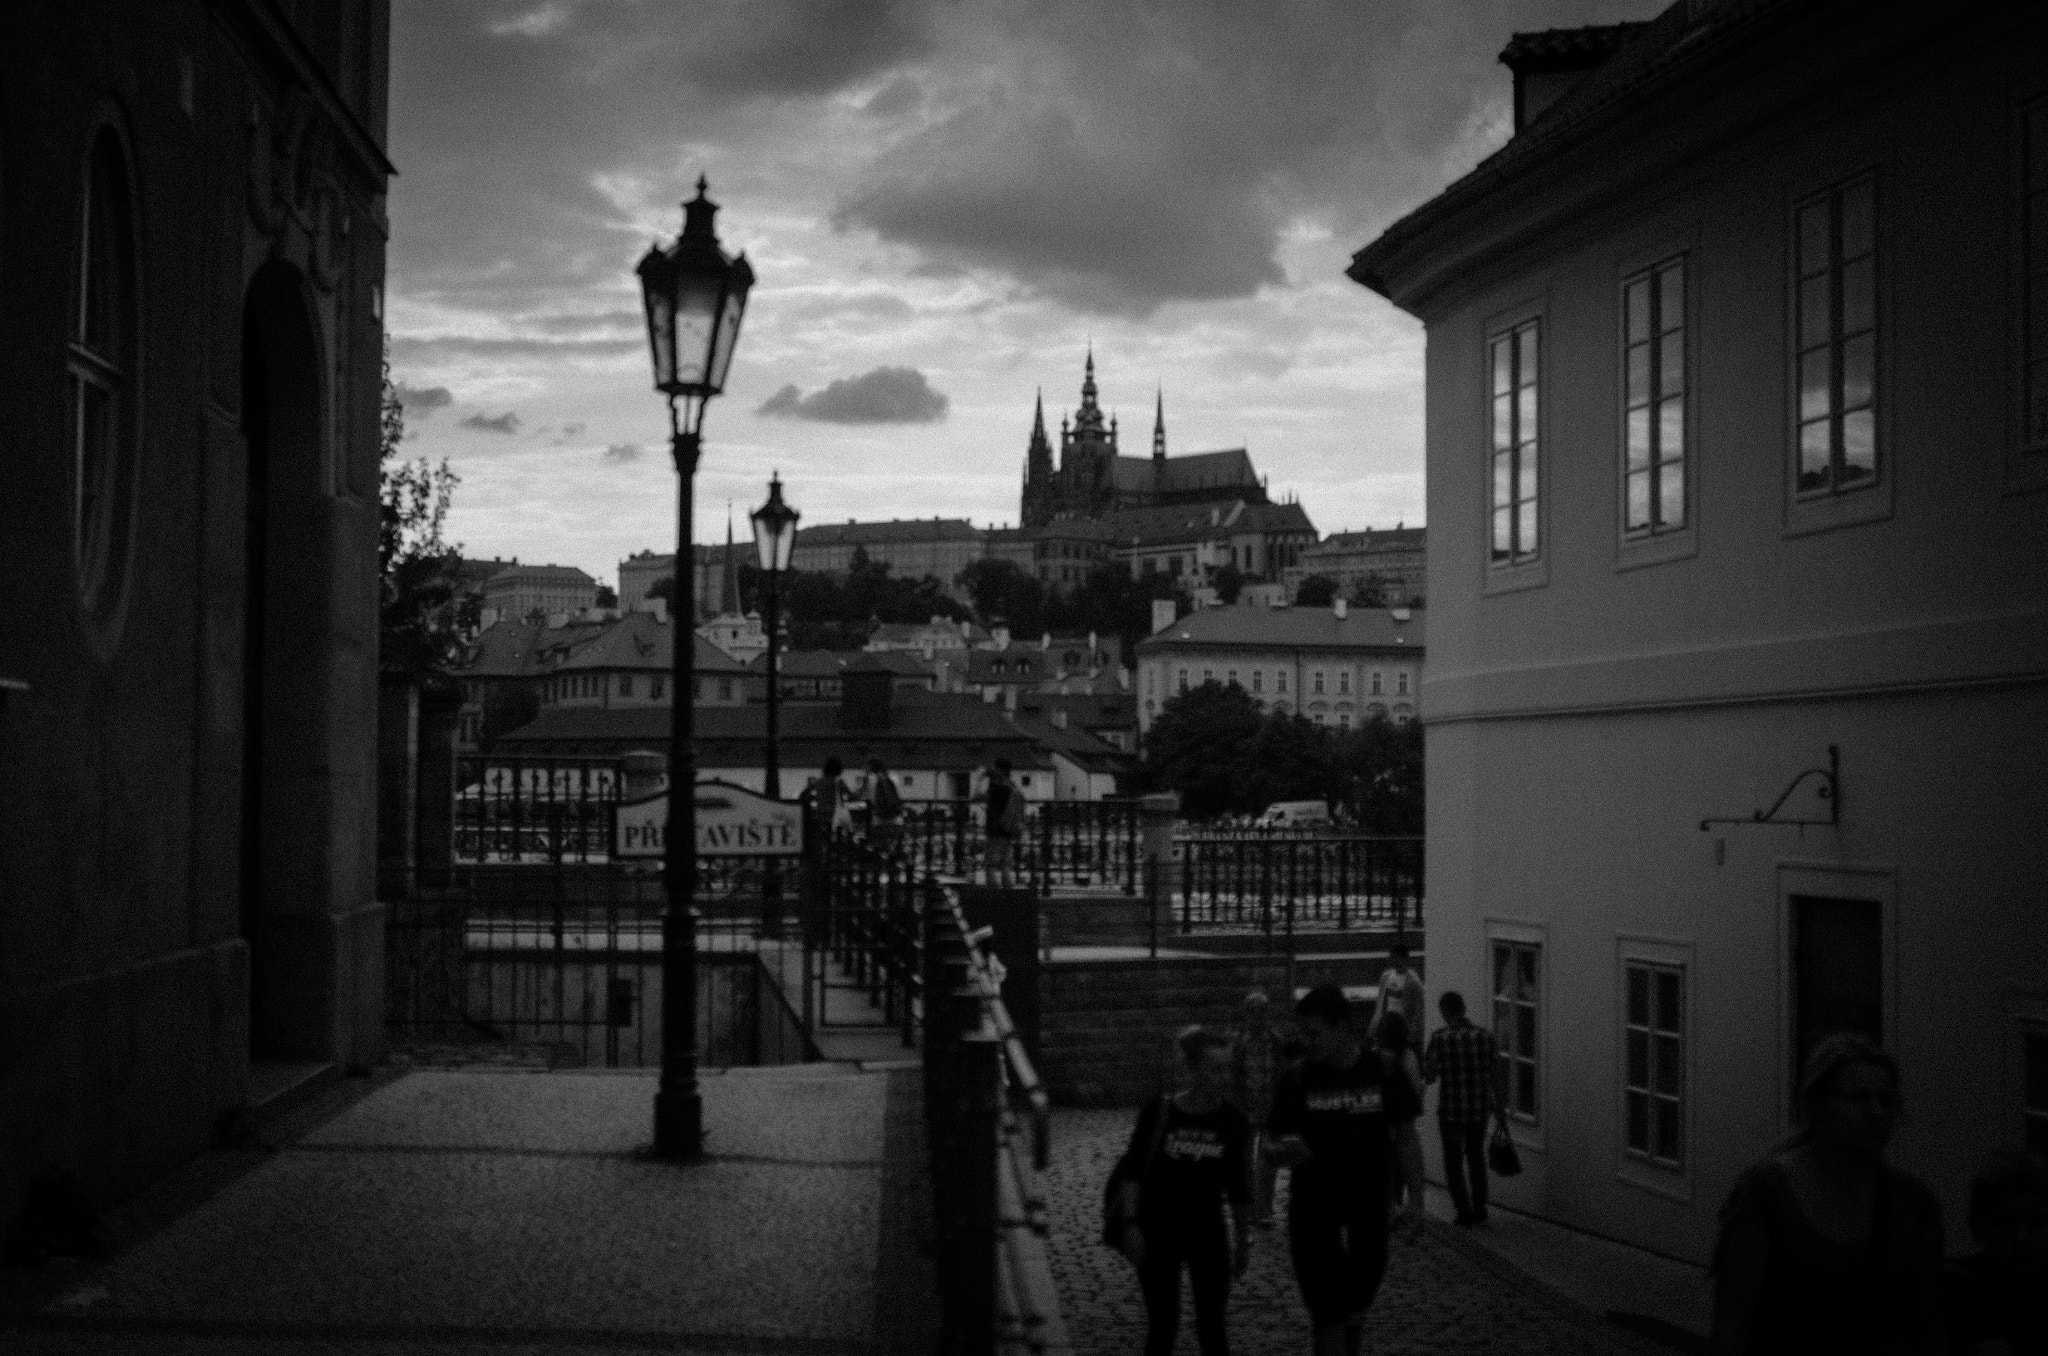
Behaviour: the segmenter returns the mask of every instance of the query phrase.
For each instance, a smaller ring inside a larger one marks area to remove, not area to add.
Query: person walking
[[[1307,1049],[1303,1063],[1284,1072],[1276,1089],[1270,1127],[1280,1161],[1291,1168],[1288,1220],[1289,1241],[1297,1282],[1311,1318],[1316,1356],[1357,1356],[1362,1349],[1364,1319],[1385,1274],[1388,1248],[1388,1198],[1391,1156],[1385,1066],[1353,1028],[1349,1001],[1338,986],[1313,988],[1295,1008]]]
[[[1270,1137],[1264,1127],[1270,1115],[1276,1082],[1286,1062],[1281,1036],[1272,1022],[1269,996],[1262,990],[1250,990],[1242,1001],[1235,1042],[1234,1102],[1244,1111],[1253,1127],[1252,1161],[1253,1181],[1253,1219],[1258,1228],[1269,1228],[1273,1222],[1274,1191],[1279,1165],[1270,1151]]]
[[[1394,1224],[1404,1235],[1411,1236],[1420,1228],[1425,1203],[1423,1155],[1417,1127],[1423,1105],[1423,1082],[1420,1064],[1404,1018],[1399,1011],[1382,1012],[1375,1037],[1390,1080],[1387,1103],[1392,1149],[1393,1202],[1399,1207]]]
[[[1228,1101],[1234,1062],[1229,1039],[1193,1026],[1176,1038],[1182,1090],[1154,1102],[1141,1113],[1116,1172],[1126,1226],[1120,1247],[1137,1268],[1147,1314],[1146,1356],[1172,1356],[1179,1325],[1181,1271],[1188,1273],[1199,1349],[1203,1356],[1229,1356],[1226,1313],[1231,1281],[1243,1274],[1250,1256],[1250,1178],[1251,1126],[1242,1110]],[[1233,1254],[1222,1207],[1227,1199],[1236,1240]]]
[[[2009,1149],[1994,1152],[1981,1164],[1970,1185],[1968,1226],[1980,1250],[1950,1264],[1943,1281],[1943,1320],[1950,1353],[1963,1356],[2048,1356],[2048,1162],[2024,1151]]]
[[[893,851],[901,839],[902,829],[903,799],[900,792],[881,759],[871,758],[862,791],[869,812],[869,837],[874,846],[885,852]]]
[[[1372,1033],[1376,1036],[1379,1025],[1388,1013],[1397,1013],[1402,1016],[1416,1053],[1420,1056],[1425,1029],[1425,989],[1421,976],[1413,967],[1410,949],[1405,942],[1396,942],[1390,949],[1388,966],[1381,973]]]
[[[1025,827],[1024,796],[1011,780],[1012,767],[1007,758],[998,757],[994,761],[987,780],[984,805],[986,884],[1014,886],[1016,849]]]
[[[1805,1062],[1796,1097],[1800,1131],[1738,1178],[1722,1209],[1713,1267],[1715,1292],[1709,1350],[1717,1356],[1845,1356],[1849,1354],[1939,1356],[1945,1350],[1939,1309],[1944,1237],[1938,1202],[1920,1181],[1885,1164],[1884,1151],[1901,1118],[1898,1065],[1876,1043],[1858,1032],[1837,1032],[1816,1044]]]
[[[1492,1034],[1468,1021],[1462,994],[1447,990],[1438,1001],[1444,1024],[1431,1036],[1421,1065],[1425,1083],[1440,1083],[1437,1116],[1446,1182],[1454,1204],[1454,1223],[1467,1228],[1487,1222],[1489,1187],[1486,1158],[1487,1124],[1496,1116],[1504,1133],[1507,1126],[1506,1099],[1497,1045]]]

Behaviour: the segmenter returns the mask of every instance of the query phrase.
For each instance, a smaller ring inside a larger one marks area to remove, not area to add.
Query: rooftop
[[[1414,609],[1348,608],[1346,616],[1338,617],[1333,608],[1279,607],[1237,605],[1197,610],[1138,644],[1141,651],[1168,649],[1184,644],[1198,646],[1295,647],[1341,649],[1404,649],[1420,654],[1425,646],[1423,612]],[[1395,620],[1396,611],[1408,611],[1408,621]]]

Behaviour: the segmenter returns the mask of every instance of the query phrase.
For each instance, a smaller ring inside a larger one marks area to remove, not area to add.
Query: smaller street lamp
[[[636,268],[642,288],[656,389],[668,397],[673,455],[678,475],[678,516],[673,599],[672,709],[667,823],[664,840],[665,906],[662,933],[662,1064],[655,1106],[654,1151],[661,1158],[695,1160],[702,1156],[702,1106],[696,1078],[696,840],[692,686],[694,650],[693,613],[684,581],[693,570],[692,530],[694,476],[700,456],[702,422],[707,401],[723,389],[754,274],[744,256],[727,257],[712,227],[717,206],[708,199],[706,180],[700,175],[696,197],[684,204],[685,225],[672,247],[652,246]]]
[[[764,794],[771,799],[780,799],[779,738],[779,579],[790,563],[800,513],[784,503],[779,473],[771,476],[768,501],[749,514],[757,549],[758,564],[764,579],[764,620],[767,632],[764,768]],[[763,934],[779,933],[781,922],[781,884],[778,863],[770,857],[763,872]]]

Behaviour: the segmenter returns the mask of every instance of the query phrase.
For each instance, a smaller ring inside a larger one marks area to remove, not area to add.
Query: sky
[[[1495,59],[1512,31],[1650,17],[1656,6],[1605,0],[402,0],[393,7],[387,322],[392,370],[406,408],[405,454],[447,461],[461,478],[446,531],[468,554],[577,565],[608,583],[627,554],[674,549],[676,490],[663,398],[654,391],[633,265],[652,242],[672,240],[698,175],[707,177],[724,246],[745,253],[758,274],[725,392],[710,403],[696,488],[696,540],[723,541],[729,508],[740,538],[774,471],[806,523],[940,516],[1014,525],[1034,402],[1042,390],[1050,429],[1078,404],[1083,359],[1092,348],[1103,407],[1119,416],[1127,455],[1149,455],[1155,400],[1163,396],[1170,454],[1246,446],[1275,498],[1298,497],[1322,533],[1423,521],[1422,326],[1342,275],[1351,254],[1507,140],[1512,77]]]

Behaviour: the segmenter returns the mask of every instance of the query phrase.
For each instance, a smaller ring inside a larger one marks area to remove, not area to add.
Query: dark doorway
[[[283,972],[290,968],[287,917],[318,900],[303,877],[320,863],[320,806],[307,800],[302,769],[317,757],[314,733],[325,696],[319,672],[320,568],[312,554],[309,512],[321,493],[319,352],[296,270],[274,263],[257,272],[246,293],[242,330],[241,421],[247,460],[239,887],[239,917],[250,958],[250,1047],[257,1056],[287,1055],[306,1043]]]
[[[1793,1087],[1809,1050],[1824,1036],[1843,1030],[1862,1032],[1876,1041],[1883,1042],[1882,910],[1874,900],[1792,895],[1794,1047]]]

